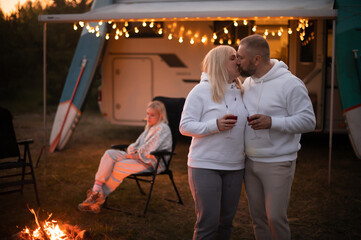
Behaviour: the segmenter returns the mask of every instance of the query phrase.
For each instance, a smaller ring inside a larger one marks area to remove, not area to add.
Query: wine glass
[[[261,138],[257,135],[255,128],[254,130],[253,128],[254,133],[254,137],[250,139],[252,139],[252,140]],[[249,115],[247,117],[247,122],[248,122],[252,121],[250,120],[250,116],[254,115],[256,113],[249,113]]]
[[[238,121],[236,120],[238,120],[238,116],[233,114],[228,108],[227,109],[227,114],[232,114],[232,115],[226,117],[226,119],[230,119]],[[228,136],[226,137],[231,137],[231,133],[232,129],[230,129],[228,133]]]

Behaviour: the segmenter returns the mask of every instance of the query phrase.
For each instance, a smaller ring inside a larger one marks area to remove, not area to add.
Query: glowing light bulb
[[[249,24],[248,23],[247,20],[244,20],[243,23],[245,25]]]
[[[216,33],[213,33],[213,38],[214,40],[218,38],[217,37]]]
[[[116,24],[115,22],[112,26],[113,29],[115,29],[117,25]]]
[[[193,45],[195,41],[194,42],[194,38],[191,38],[190,43],[191,44]]]
[[[100,32],[98,30],[96,33],[96,37],[99,37],[100,36]]]
[[[77,26],[74,22],[73,27],[73,29],[76,30],[79,28]]]
[[[288,28],[288,34],[292,34],[292,29],[290,28]]]
[[[227,45],[231,45],[232,44],[232,40],[230,39],[228,39],[227,43],[229,44]]]
[[[119,35],[120,31],[119,29],[116,29],[116,34]]]
[[[150,28],[153,28],[154,26],[154,22],[151,22],[149,25]]]
[[[145,27],[147,26],[147,23],[144,21],[143,20],[142,26]]]
[[[98,25],[100,25],[100,27],[103,23],[103,21],[99,21]]]
[[[266,29],[264,33],[265,36],[268,36],[269,33],[267,29]]]
[[[158,34],[161,35],[162,35],[163,31],[163,29],[161,27],[158,31]]]
[[[172,40],[173,37],[172,34],[169,34],[168,37],[169,40]]]
[[[110,36],[108,32],[105,37],[106,40],[109,40]]]
[[[126,27],[128,27],[128,25],[129,25],[127,21],[124,23],[125,28]]]
[[[207,41],[207,36],[203,36],[201,40],[202,43],[206,43]]]
[[[252,31],[255,32],[256,32],[256,28],[257,30],[256,26],[253,26]]]
[[[119,36],[117,35],[115,35],[115,39],[118,40],[119,38]]]
[[[233,22],[235,27],[239,26],[238,25],[238,23],[235,19]]]
[[[134,29],[135,33],[139,33],[139,30],[136,26]]]
[[[129,38],[129,33],[127,32],[125,32],[125,37],[128,38]]]
[[[283,33],[279,30],[278,32],[278,36],[281,36],[282,34]]]
[[[228,30],[225,26],[224,28],[224,33],[227,34],[228,34]]]
[[[83,21],[79,21],[79,25],[82,27],[84,27],[84,22]]]
[[[179,39],[179,43],[183,43],[183,37],[180,37]]]

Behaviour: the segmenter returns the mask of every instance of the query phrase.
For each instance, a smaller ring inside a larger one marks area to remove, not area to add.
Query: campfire
[[[78,226],[74,226],[67,224],[63,224],[59,225],[56,220],[50,220],[52,214],[49,214],[48,218],[43,222],[39,220],[39,216],[33,209],[29,209],[34,216],[36,225],[37,226],[35,230],[32,230],[26,227],[20,232],[14,235],[13,238],[15,240],[90,240],[91,238],[89,232],[85,230],[81,230]]]

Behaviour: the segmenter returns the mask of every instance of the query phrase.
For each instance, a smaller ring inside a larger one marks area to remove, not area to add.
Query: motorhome
[[[344,80],[339,77],[338,82],[334,81],[336,77],[333,71],[342,60],[335,61],[336,22],[342,24],[338,17],[338,10],[335,5],[341,6],[344,1],[323,0],[289,1],[188,1],[160,0],[156,1],[122,0],[108,1],[99,5],[101,1],[94,1],[92,11],[83,14],[45,15],[38,17],[41,22],[74,22],[74,25],[83,27],[81,38],[103,39],[97,43],[99,47],[89,74],[84,82],[91,82],[94,75],[94,69],[100,64],[102,82],[99,88],[99,105],[102,115],[112,124],[144,125],[144,107],[154,96],[186,97],[189,92],[199,81],[201,73],[201,62],[207,52],[215,46],[226,44],[237,48],[240,39],[251,34],[260,34],[269,41],[271,52],[271,58],[282,60],[289,66],[289,70],[301,79],[307,87],[317,119],[316,131],[323,132],[347,132],[346,109],[351,107],[342,105],[338,84]],[[65,125],[71,132],[81,113],[83,102],[70,111],[73,118],[65,124],[64,116],[74,100],[69,102],[69,96],[75,92],[74,87],[77,78],[73,77],[67,81],[74,83],[65,87],[57,115],[59,120],[54,120],[53,133],[50,142],[52,142],[59,131],[61,125]],[[78,66],[74,71],[79,72],[81,58],[91,49],[84,49],[75,53],[72,65]],[[356,149],[361,146],[360,133],[350,138]],[[351,105],[359,109],[361,105],[360,89],[358,88],[356,100]],[[357,117],[361,116],[361,110],[357,110],[357,114],[352,117],[354,123]],[[356,9],[353,18],[359,18],[360,9]],[[88,91],[89,85],[85,85],[83,96]],[[357,124],[355,131],[361,132],[361,126]],[[353,64],[352,71],[359,71]],[[353,63],[352,51],[349,62]],[[77,50],[81,48],[80,41]],[[354,24],[354,30],[358,27]]]

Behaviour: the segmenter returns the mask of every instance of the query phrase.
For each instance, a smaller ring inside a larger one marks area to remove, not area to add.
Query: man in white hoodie
[[[243,101],[249,113],[248,122],[245,132],[245,151],[247,156],[245,170],[245,184],[255,236],[257,240],[272,239],[291,239],[291,235],[287,216],[291,187],[295,172],[297,153],[300,149],[300,143],[301,133],[313,131],[315,127],[315,117],[308,92],[303,82],[289,71],[286,64],[275,59],[270,59],[270,52],[268,42],[261,35],[251,35],[241,40],[237,53],[239,68],[242,77],[247,77],[244,82],[244,92]]]

